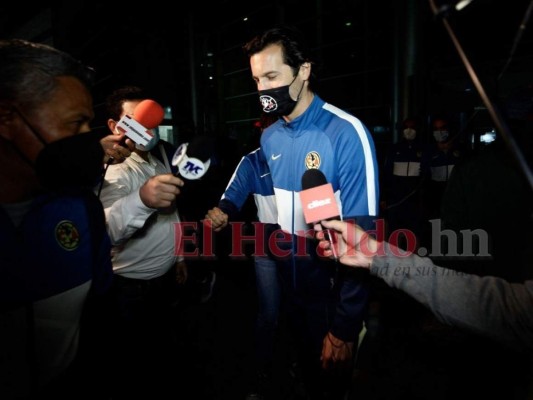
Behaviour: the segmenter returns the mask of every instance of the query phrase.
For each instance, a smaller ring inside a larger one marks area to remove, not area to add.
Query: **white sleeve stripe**
[[[377,203],[375,183],[375,172],[371,148],[364,128],[360,120],[340,109],[330,104],[327,103],[322,107],[343,119],[351,123],[354,127],[361,141],[363,147],[365,164],[367,191],[368,215],[373,216],[377,216]]]
[[[222,195],[220,200],[226,199],[225,198],[225,196],[226,192],[233,182],[236,176],[238,170],[241,164],[245,159],[247,157],[242,157],[234,171],[225,189],[225,191]]]

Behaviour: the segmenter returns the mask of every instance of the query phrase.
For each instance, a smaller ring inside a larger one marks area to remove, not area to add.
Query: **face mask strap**
[[[295,81],[298,75],[298,73],[294,75],[293,79],[289,85],[288,85],[289,87],[292,86],[292,85]]]
[[[304,84],[305,86],[305,81],[303,81],[302,84],[300,91],[298,93],[296,100],[296,102],[298,102],[300,98],[300,96],[303,90]]]
[[[304,84],[305,86],[305,81],[303,81],[302,84],[301,88],[298,93],[297,96],[296,100],[292,100],[294,101],[298,102],[300,98],[300,96],[303,90]],[[295,81],[298,75],[299,71],[301,67],[302,66],[300,66],[297,73],[294,77],[290,84],[288,85],[290,89],[290,87]],[[290,98],[290,93],[289,92],[289,96]],[[292,96],[291,98],[292,99]]]
[[[30,160],[20,149],[11,142],[8,143],[13,147],[13,149],[19,156],[22,160],[28,164],[31,168],[35,168],[35,163]]]
[[[33,134],[33,135],[37,137],[41,143],[46,147],[47,143],[44,139],[33,126],[19,109],[15,106],[13,106],[14,111],[17,113],[22,120],[27,126]]]
[[[26,118],[15,105],[13,109],[27,126],[33,134],[45,147],[47,144],[42,137],[33,127]],[[21,159],[34,169],[35,163],[30,160],[20,149],[11,142],[10,143],[14,151],[18,154]]]

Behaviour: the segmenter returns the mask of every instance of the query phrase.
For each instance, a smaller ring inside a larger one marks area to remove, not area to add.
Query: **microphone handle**
[[[129,137],[125,136],[124,137],[119,143],[118,141],[118,145],[123,146],[121,147],[127,148],[126,141],[128,138]],[[115,163],[115,159],[113,157],[109,157],[106,164],[107,166]],[[107,171],[107,168],[106,169]]]
[[[338,262],[338,255],[336,243],[336,233],[329,229],[325,228],[323,228],[324,237],[330,244],[330,249],[331,249],[334,260]]]
[[[123,147],[127,147],[126,144],[126,140],[129,138],[127,137],[129,136],[125,135],[118,144]]]

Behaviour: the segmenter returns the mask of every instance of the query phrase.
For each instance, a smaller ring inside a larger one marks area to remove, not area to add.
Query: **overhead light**
[[[458,11],[460,11],[471,3],[474,0],[461,0],[455,5],[455,9]]]
[[[468,5],[474,1],[472,0],[458,0],[449,1],[445,0],[443,1],[439,1],[439,5],[435,0],[430,0],[430,3],[432,10],[437,17],[448,17],[451,13],[455,12],[459,12],[463,10]]]

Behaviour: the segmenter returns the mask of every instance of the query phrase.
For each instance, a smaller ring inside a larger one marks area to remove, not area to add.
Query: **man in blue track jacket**
[[[373,141],[366,127],[355,117],[323,101],[311,89],[309,81],[311,77],[311,62],[298,32],[288,28],[277,28],[266,31],[249,42],[243,47],[250,60],[251,72],[256,83],[264,112],[280,116],[279,120],[264,131],[261,140],[261,148],[271,171],[278,212],[278,222],[282,230],[292,239],[279,241],[279,249],[290,254],[281,261],[280,276],[289,310],[290,320],[299,348],[300,361],[309,397],[320,399],[342,398],[345,393],[353,360],[354,344],[362,327],[368,296],[367,289],[362,281],[340,266],[333,267],[318,256],[310,228],[305,222],[300,200],[301,178],[307,169],[319,169],[331,184],[343,219],[356,219],[359,224],[370,230],[378,209],[378,173]]]

